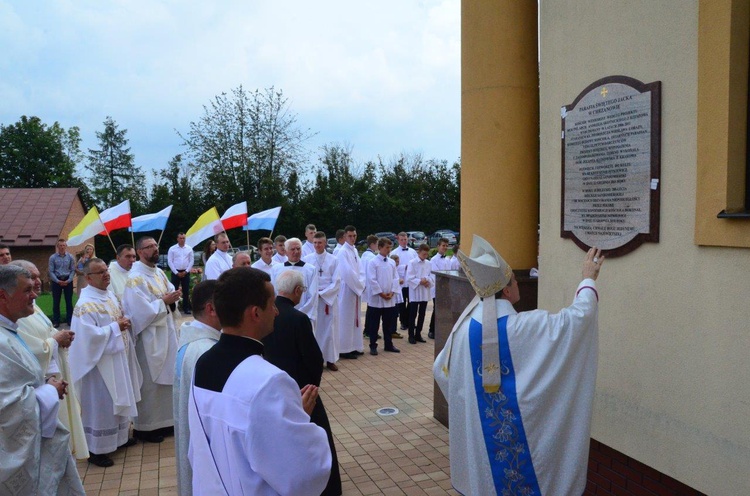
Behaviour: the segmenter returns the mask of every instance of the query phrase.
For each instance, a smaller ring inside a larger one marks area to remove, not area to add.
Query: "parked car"
[[[451,230],[439,230],[435,232],[429,236],[429,245],[431,249],[437,247],[438,243],[441,238],[445,238],[449,240],[448,241],[449,247],[456,245],[457,239],[456,234]]]
[[[374,234],[379,238],[384,237],[391,240],[395,246],[398,244],[398,239],[396,234],[392,232],[378,232]]]
[[[166,254],[161,254],[159,255],[157,263],[156,262],[157,267],[165,271],[169,270],[168,261],[168,254],[164,253]]]
[[[407,245],[413,248],[416,248],[427,241],[425,233],[421,231],[407,231],[406,233],[408,238]]]
[[[254,262],[261,258],[258,250],[255,246],[251,245],[239,245],[241,246],[234,247],[229,250],[228,253],[233,256],[235,254],[242,251],[246,251],[250,253],[250,257],[252,262]]]
[[[333,253],[333,252],[337,245],[338,244],[336,238],[328,238],[327,240],[326,251],[329,253]]]

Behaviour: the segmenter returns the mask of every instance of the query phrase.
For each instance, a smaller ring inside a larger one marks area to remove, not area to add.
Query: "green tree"
[[[75,152],[77,143],[69,138],[78,134],[78,128],[74,127],[66,131],[56,121],[50,128],[37,117],[22,116],[18,122],[5,126],[0,124],[0,187],[9,188],[31,188],[84,187],[80,180],[75,174]]]
[[[130,152],[126,136],[127,130],[120,130],[114,120],[108,116],[104,122],[104,132],[95,132],[99,143],[99,149],[89,149],[87,169],[91,175],[90,180],[93,198],[100,208],[108,208],[127,199],[131,201],[131,211],[138,212],[144,209],[147,201],[145,179],[141,170],[134,162],[134,156]]]
[[[203,114],[198,121],[191,122],[187,137],[180,134],[199,175],[208,204],[216,205],[220,210],[244,199],[257,210],[277,206],[281,195],[286,193],[290,185],[297,187],[293,175],[302,176],[306,157],[304,143],[313,133],[299,128],[296,115],[289,108],[288,99],[272,87],[261,91],[247,92],[240,86],[228,93],[223,93],[203,107]]]

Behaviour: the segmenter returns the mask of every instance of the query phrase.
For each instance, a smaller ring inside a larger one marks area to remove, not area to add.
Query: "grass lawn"
[[[37,297],[36,302],[37,304],[51,320],[53,315],[52,308],[52,293],[43,293]],[[64,294],[61,298],[61,318],[64,318],[65,314],[65,307]],[[78,298],[74,292],[73,297],[73,305],[75,306]]]

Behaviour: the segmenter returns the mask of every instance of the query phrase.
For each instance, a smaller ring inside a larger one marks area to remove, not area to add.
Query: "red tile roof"
[[[2,188],[0,192],[0,242],[13,246],[54,246],[63,229],[72,205],[77,197],[80,202],[79,190],[75,188]]]

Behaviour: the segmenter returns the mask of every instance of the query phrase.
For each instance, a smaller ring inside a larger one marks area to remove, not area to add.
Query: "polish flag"
[[[225,231],[234,228],[243,226],[247,224],[247,202],[246,201],[237,204],[229,208],[221,218],[221,221]]]
[[[110,232],[120,229],[131,227],[131,213],[129,200],[125,200],[125,201],[115,206],[105,210],[100,213],[99,216],[106,229],[98,234],[102,235],[106,235]]]

